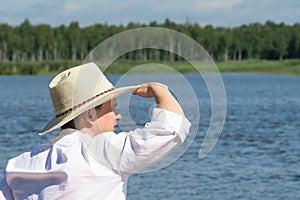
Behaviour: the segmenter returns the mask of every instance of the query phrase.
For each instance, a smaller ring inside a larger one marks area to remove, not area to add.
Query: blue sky
[[[11,25],[18,25],[24,21],[24,19],[29,19],[32,24],[46,23],[52,26],[58,26],[62,24],[68,25],[72,21],[78,21],[81,27],[92,25],[96,23],[103,23],[119,25],[121,24],[126,25],[130,22],[143,23],[147,24],[152,21],[160,23],[164,22],[166,18],[177,23],[184,23],[188,21],[191,23],[197,23],[202,26],[210,24],[214,26],[234,27],[255,22],[265,23],[268,20],[278,23],[283,22],[287,24],[291,24],[300,23],[300,0],[0,0],[1,4],[0,9],[0,23],[7,23]]]

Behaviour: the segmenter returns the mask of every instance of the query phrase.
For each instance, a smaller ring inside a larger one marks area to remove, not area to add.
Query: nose
[[[122,118],[121,114],[117,113],[115,113],[115,118],[116,120],[120,120]]]

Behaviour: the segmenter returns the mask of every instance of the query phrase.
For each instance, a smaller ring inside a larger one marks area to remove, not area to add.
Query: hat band
[[[93,100],[98,97],[103,95],[109,92],[114,90],[115,89],[114,87],[98,94],[87,100],[69,109],[59,114],[56,114],[56,118],[60,117],[69,113],[69,112],[73,112],[71,111],[75,110],[81,106],[82,106],[87,103]]]

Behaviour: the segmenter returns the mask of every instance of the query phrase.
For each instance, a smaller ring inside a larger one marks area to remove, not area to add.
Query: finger
[[[144,91],[147,86],[147,84],[143,84],[141,85],[132,92],[135,96],[136,95]]]

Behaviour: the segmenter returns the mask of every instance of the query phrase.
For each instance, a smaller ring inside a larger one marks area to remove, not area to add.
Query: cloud
[[[284,1],[278,0],[266,0],[262,1],[258,0],[249,0],[236,5],[234,8],[233,13],[235,13],[237,18],[235,23],[240,23],[259,22],[263,23],[267,21],[273,21],[279,23],[284,22],[292,24],[300,21],[297,18],[299,12],[300,2],[291,0]]]
[[[9,3],[5,4],[5,8],[2,7],[1,9],[5,9],[7,12],[5,13],[1,12],[0,17],[1,21],[4,22],[3,17],[5,18],[9,18],[11,23],[9,24],[16,25],[21,23],[26,19],[28,19],[35,24],[40,23],[54,23],[57,18],[56,17],[61,15],[61,10],[63,3],[64,5],[64,0],[53,0],[49,1],[45,0],[20,1],[16,2],[16,0],[10,0],[12,1],[6,1]],[[14,4],[15,6],[12,5]]]
[[[34,0],[26,1],[10,0],[1,3],[0,10],[0,23],[6,22],[13,25],[19,24],[27,18],[32,24],[47,23],[56,26],[63,24],[67,25],[72,21],[78,21],[81,26],[91,25],[96,23],[121,24],[126,24],[130,22],[143,23],[148,23],[152,21],[163,22],[167,18],[178,23],[184,23],[187,19],[192,23],[196,22],[202,25],[211,24],[217,26],[236,26],[253,22],[264,22],[268,20],[279,22],[294,23],[299,22],[299,13],[300,1],[286,0],[287,1],[277,0],[189,0],[184,1],[180,0],[122,0]]]
[[[95,11],[93,8],[93,5],[87,5],[86,3],[80,2],[66,2],[63,6],[61,15],[62,14],[64,16],[75,16],[79,14],[82,15],[86,15],[88,13]]]
[[[224,10],[231,9],[237,4],[243,2],[243,0],[225,0],[227,1],[221,0],[212,0],[208,1],[199,1],[192,7],[196,10],[201,11],[213,11]]]

